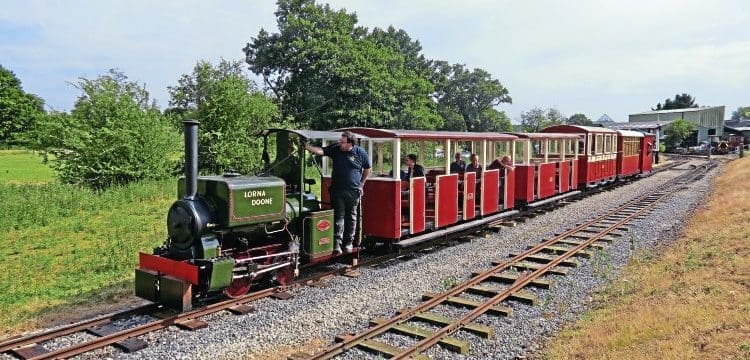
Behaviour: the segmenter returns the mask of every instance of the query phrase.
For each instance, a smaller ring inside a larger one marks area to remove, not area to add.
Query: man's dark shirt
[[[451,163],[450,168],[450,172],[453,173],[460,172],[464,172],[466,167],[466,165],[464,161],[463,160],[459,160],[458,162],[455,161]]]
[[[424,168],[420,165],[416,164],[412,168],[408,169],[402,178],[402,180],[406,181],[413,177],[421,177],[425,176]]]
[[[333,144],[324,148],[324,155],[332,158],[332,189],[337,190],[358,190],[361,185],[362,169],[371,169],[371,164],[368,155],[362,148],[356,145],[348,152],[341,151],[338,144]]]
[[[482,166],[478,164],[477,163],[476,167],[471,163],[466,166],[466,172],[476,172],[478,176],[479,175],[480,175],[482,171]]]

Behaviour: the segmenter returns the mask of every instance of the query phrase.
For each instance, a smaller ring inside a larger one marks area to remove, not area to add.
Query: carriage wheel
[[[249,278],[240,278],[238,279],[234,279],[230,285],[224,291],[225,295],[230,298],[238,298],[246,294],[250,290],[252,283]]]

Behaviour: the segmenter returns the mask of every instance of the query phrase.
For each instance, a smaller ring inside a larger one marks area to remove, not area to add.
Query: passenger
[[[508,170],[514,170],[515,168],[513,164],[513,162],[510,156],[506,155],[502,158],[501,163],[501,165]]]
[[[455,160],[455,161],[451,163],[450,168],[450,172],[453,173],[462,173],[464,172],[466,168],[466,164],[461,158],[461,154],[457,152],[454,156]]]
[[[424,177],[425,175],[424,169],[421,165],[417,164],[416,165],[417,157],[415,154],[409,154],[406,158],[406,163],[408,168],[406,172],[405,171],[405,176],[402,176],[402,180],[407,181],[413,177]]]
[[[482,171],[482,167],[478,162],[478,156],[475,154],[471,154],[470,158],[471,162],[467,165],[465,171],[468,172],[476,172],[477,174],[477,179],[479,179],[481,175]]]
[[[334,227],[334,254],[340,254],[342,243],[346,252],[350,253],[353,249],[357,220],[358,206],[362,196],[365,182],[371,171],[371,163],[367,153],[360,147],[355,144],[356,136],[346,130],[339,139],[337,144],[333,144],[324,148],[311,145],[306,143],[304,148],[316,155],[324,155],[332,158],[332,184],[329,190],[334,211],[335,222]]]

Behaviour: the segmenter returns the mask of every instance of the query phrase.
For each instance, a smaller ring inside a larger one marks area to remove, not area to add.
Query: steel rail
[[[417,313],[426,311],[435,307],[451,297],[459,294],[489,278],[495,273],[511,267],[520,260],[537,253],[547,246],[552,245],[571,235],[642,201],[653,196],[664,188],[678,184],[685,178],[691,178],[692,172],[683,174],[670,180],[659,188],[629,201],[622,205],[578,226],[541,243],[484,272],[440,295],[433,297],[414,308],[403,311],[389,320],[380,322],[376,325],[361,333],[345,337],[345,341],[332,345],[320,352],[311,355],[305,359],[329,359],[357,346],[360,341],[373,338],[390,330],[392,326],[411,318]],[[648,206],[632,215],[628,216],[623,220],[617,222],[615,226],[607,227],[607,232],[595,238],[577,246],[570,251],[572,255],[589,245],[629,220],[641,214],[657,202],[652,202]],[[519,278],[510,288],[517,288],[514,292],[531,282],[535,278]],[[448,325],[437,332],[453,332],[468,323],[461,325]],[[435,342],[431,346],[438,342],[444,335],[436,339],[426,338],[414,345],[418,347],[425,344]],[[568,258],[560,258],[540,268],[546,271]],[[512,293],[503,292],[495,296],[501,301]],[[484,312],[496,303],[481,306]],[[665,198],[669,193],[660,194],[659,200]],[[413,354],[417,350],[411,350],[406,356]],[[703,169],[708,170],[709,166]]]
[[[7,352],[18,348],[63,336],[86,330],[88,328],[99,325],[106,324],[118,319],[151,312],[157,309],[159,305],[153,304],[146,305],[123,311],[104,315],[87,320],[82,321],[67,325],[61,328],[51,330],[40,333],[27,336],[6,339],[0,342],[0,353]]]

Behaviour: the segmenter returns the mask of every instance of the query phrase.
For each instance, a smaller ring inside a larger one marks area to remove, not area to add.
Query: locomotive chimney
[[[185,150],[185,171],[186,193],[186,198],[191,200],[195,198],[197,191],[198,165],[198,130],[199,122],[195,120],[187,120],[183,122],[184,128]]]

